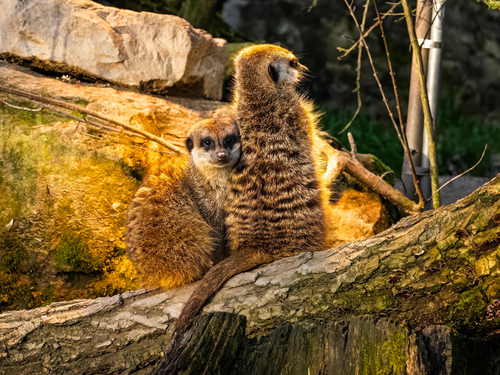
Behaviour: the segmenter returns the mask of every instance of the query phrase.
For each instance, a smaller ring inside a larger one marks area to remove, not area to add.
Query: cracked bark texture
[[[204,309],[206,313],[198,319],[186,339],[186,349],[180,355],[178,371],[186,374],[498,374],[500,370],[500,305],[499,301],[500,177],[498,176],[474,193],[452,205],[406,218],[388,230],[371,238],[317,253],[306,253],[281,260],[232,278]],[[173,323],[194,287],[190,286],[164,292],[134,291],[111,297],[63,302],[32,310],[8,312],[0,315],[0,374],[149,374],[156,368],[171,338]]]

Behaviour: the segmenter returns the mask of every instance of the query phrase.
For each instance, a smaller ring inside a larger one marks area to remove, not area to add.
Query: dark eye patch
[[[205,148],[207,149],[211,148],[214,144],[214,142],[212,138],[210,137],[205,137],[201,139],[200,146]]]
[[[290,67],[295,68],[299,67],[298,66],[298,61],[296,60],[290,60],[290,64],[289,62]]]
[[[223,140],[223,147],[227,149],[232,149],[239,139],[237,135],[233,134],[228,134],[230,135],[225,136]]]
[[[268,69],[269,75],[273,81],[273,82],[277,83],[279,79],[279,73],[275,67],[271,64],[269,64]]]
[[[186,139],[186,147],[190,153],[193,148],[194,144],[193,143],[193,139],[190,137]]]

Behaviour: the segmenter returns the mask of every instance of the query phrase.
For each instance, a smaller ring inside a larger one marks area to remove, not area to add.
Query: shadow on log
[[[285,324],[276,328],[267,336],[251,339],[245,337],[246,321],[241,315],[225,313],[210,313],[197,318],[193,327],[184,338],[182,350],[174,353],[175,361],[165,361],[155,374],[181,374],[186,375],[209,374],[269,375],[288,374],[398,374],[426,375],[433,374],[498,374],[500,345],[499,338],[473,339],[454,332],[446,326],[436,325],[412,332],[407,326],[383,319],[377,321],[370,317],[353,317],[342,321],[322,323],[308,329],[296,324]]]
[[[185,368],[185,374],[498,374],[500,367],[499,338],[500,326],[499,277],[500,202],[500,176],[453,205],[405,218],[388,230],[368,239],[340,246],[334,249],[287,258],[235,277],[226,284],[203,311],[237,313],[236,319],[231,315],[202,316],[187,343],[192,346],[180,353],[179,367]],[[151,374],[158,365],[171,337],[173,324],[195,285],[165,292],[134,291],[111,297],[55,303],[38,309],[8,312],[0,315],[0,374]]]

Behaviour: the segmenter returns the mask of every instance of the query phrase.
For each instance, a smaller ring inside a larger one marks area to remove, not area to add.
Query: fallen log
[[[202,315],[196,323],[176,364],[183,374],[354,374],[498,374],[500,359],[499,245],[500,241],[500,177],[498,176],[475,192],[454,204],[405,218],[390,229],[368,239],[343,245],[327,251],[307,253],[281,260],[232,278],[203,311],[217,314]],[[32,310],[6,312],[0,315],[0,374],[148,374],[156,368],[169,342],[175,320],[195,285],[165,292],[141,290],[104,298],[63,302]]]

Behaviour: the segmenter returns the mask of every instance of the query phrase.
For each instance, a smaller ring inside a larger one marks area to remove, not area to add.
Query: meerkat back
[[[235,62],[235,106],[242,143],[242,160],[231,176],[227,209],[228,213],[227,224],[231,252],[269,253],[284,256],[303,251],[317,251],[325,248],[325,234],[324,211],[320,187],[320,178],[313,154],[313,141],[316,124],[312,122],[303,98],[294,90],[304,69],[293,54],[285,49],[270,45],[248,47],[238,55]]]
[[[207,270],[224,257],[224,215],[223,208],[229,171],[240,157],[238,129],[228,117],[216,113],[214,118],[195,124],[191,130],[186,142],[190,157],[178,156],[170,160],[168,165],[161,169],[158,174],[147,177],[142,186],[137,192],[130,206],[126,239],[128,253],[142,277],[145,286],[171,288],[186,284],[201,278]]]

